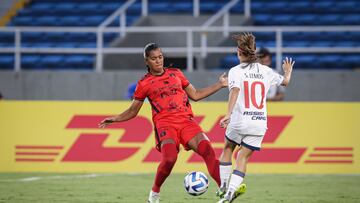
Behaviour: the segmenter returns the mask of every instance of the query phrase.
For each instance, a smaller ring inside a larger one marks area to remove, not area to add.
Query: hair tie
[[[238,46],[237,49],[240,53],[245,53],[245,51]]]

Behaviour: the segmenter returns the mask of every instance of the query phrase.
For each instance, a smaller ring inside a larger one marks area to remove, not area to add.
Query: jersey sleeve
[[[240,79],[240,75],[239,75],[240,73],[233,68],[231,69],[230,70],[228,76],[228,86],[229,90],[230,90],[235,87],[240,88],[241,88],[240,83],[241,83]]]
[[[185,89],[190,83],[186,77],[180,69],[178,69],[177,74],[181,81],[182,88]]]
[[[284,79],[282,75],[279,74],[273,70],[272,70],[269,72],[270,76],[270,84],[273,85],[280,86],[283,81],[283,79]]]
[[[135,100],[144,101],[147,96],[145,89],[142,83],[141,82],[140,80],[137,84],[134,94],[134,98]]]

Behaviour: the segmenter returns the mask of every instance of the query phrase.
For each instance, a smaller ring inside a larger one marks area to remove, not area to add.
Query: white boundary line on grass
[[[104,176],[111,176],[115,174],[95,174],[95,173],[93,174],[75,175],[71,175],[53,176],[47,176],[43,177],[35,176],[25,178],[17,179],[0,179],[0,182],[27,182],[43,180],[50,180],[63,179],[67,179],[80,178],[78,179],[87,178],[92,178]]]

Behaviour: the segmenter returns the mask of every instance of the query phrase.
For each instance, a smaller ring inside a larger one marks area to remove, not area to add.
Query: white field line
[[[29,177],[18,179],[0,179],[0,182],[29,182],[43,180],[47,180],[66,179],[77,179],[90,178],[94,178],[102,176],[111,176],[116,174],[84,174],[82,175],[70,175],[52,176],[46,176],[42,177],[38,176]]]

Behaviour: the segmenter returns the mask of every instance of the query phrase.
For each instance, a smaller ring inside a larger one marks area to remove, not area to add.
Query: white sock
[[[245,176],[245,174],[237,170],[236,171],[235,169],[231,175],[230,181],[229,183],[229,187],[227,193],[231,192],[231,194],[235,194],[233,193],[239,188],[241,183],[242,183]]]
[[[220,162],[220,178],[221,182],[220,187],[222,188],[226,188],[227,190],[228,186],[228,185],[230,177],[232,170],[232,163],[230,162]]]

